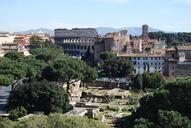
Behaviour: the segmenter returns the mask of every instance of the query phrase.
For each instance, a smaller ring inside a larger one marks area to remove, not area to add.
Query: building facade
[[[191,76],[191,45],[187,46],[178,46],[170,48],[166,50],[165,59],[165,75],[168,77],[172,78],[176,77],[180,77]]]
[[[63,47],[64,49],[64,53],[70,55],[70,56],[81,57],[85,55],[88,50],[90,50],[92,53],[94,49],[94,45],[98,37],[98,33],[97,33],[96,29],[90,28],[79,28],[81,29],[76,28],[71,30],[65,29],[57,29],[56,28],[54,37],[55,43],[56,44]]]
[[[0,45],[4,43],[12,43],[13,42],[15,37],[17,37],[13,34],[11,34],[7,32],[0,32]]]
[[[164,71],[164,56],[162,55],[157,55],[141,54],[120,54],[116,56],[118,57],[116,58],[120,59],[127,60],[131,62],[134,66],[134,74],[143,74],[145,72],[153,73],[156,72],[160,72],[162,75]]]
[[[100,61],[100,57],[99,57],[102,52],[108,52],[106,51],[117,53],[121,53],[126,45],[130,42],[129,35],[128,36],[128,31],[126,30],[122,30],[122,31],[111,33],[106,34],[103,38],[99,38],[95,44],[94,55],[94,59],[95,63]]]

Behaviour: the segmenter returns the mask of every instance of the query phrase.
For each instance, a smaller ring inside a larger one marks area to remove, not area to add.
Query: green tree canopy
[[[183,117],[179,112],[173,111],[167,111],[159,110],[159,125],[163,128],[190,128],[191,126],[191,120],[186,117]]]
[[[141,75],[138,76],[141,77],[140,80],[139,80],[136,75],[133,79],[133,87],[140,87],[136,89],[144,89],[142,90],[149,89],[156,89],[160,87],[164,84],[164,76],[158,72],[152,73],[145,72]],[[142,86],[137,86],[140,85]],[[137,85],[135,84],[139,84]]]
[[[100,55],[100,57],[103,61],[115,59],[116,57],[116,55],[112,52],[102,52]]]
[[[191,116],[191,112],[189,111],[191,108],[191,92],[190,94],[191,88],[191,78],[179,78],[174,80],[168,81],[165,84],[165,85],[156,90],[153,94],[149,94],[143,97],[140,101],[140,105],[134,114],[130,116],[132,117],[127,119],[129,120],[126,120],[127,125],[131,126],[135,124],[135,120],[141,118],[143,118],[150,121],[157,125],[161,126],[161,128],[181,127],[186,128],[191,125],[187,122],[190,122]]]
[[[133,82],[133,88],[139,90],[141,90],[143,87],[143,80],[142,75],[138,74],[137,74],[134,79]]]
[[[56,83],[45,81],[41,81],[39,82],[35,82],[25,83],[21,85],[17,85],[11,92],[8,101],[8,106],[10,110],[22,106],[30,113],[34,112],[35,111],[41,111],[45,113],[46,114],[48,114],[52,112],[62,112],[60,113],[66,112],[69,108],[68,102],[69,102],[67,93],[64,91],[65,90]]]
[[[30,51],[32,55],[33,54],[36,58],[36,59],[45,61],[45,62],[49,63],[53,61],[59,54],[63,54],[63,50],[59,48],[37,48],[35,49],[34,49]]]
[[[150,34],[149,32],[149,37],[152,39],[161,39],[166,41],[169,46],[174,46],[182,44],[190,44],[191,40],[191,33],[181,32],[177,33],[173,33],[157,32],[151,32]]]
[[[48,39],[44,40],[40,37],[35,35],[31,37],[30,40],[30,47],[31,49],[42,48],[56,48],[54,49],[61,48],[59,46],[52,44],[54,43],[50,40],[46,40]]]
[[[0,75],[0,86],[8,86],[12,84],[13,80],[14,80],[12,75]]]
[[[110,60],[103,62],[105,63],[101,65],[101,69],[99,70],[101,70],[100,75],[102,77],[108,77],[113,78],[120,77],[118,78],[130,76],[133,70],[133,65],[129,62],[126,60],[119,60],[113,59],[115,60]]]
[[[91,81],[95,79],[97,75],[96,74],[95,70],[91,68],[86,64],[83,61],[76,59],[65,56],[65,57],[59,58],[61,59],[56,59],[52,64],[46,67],[45,68],[42,73],[42,77],[50,81],[56,81],[62,83],[66,83],[67,85],[67,92],[69,88],[69,85],[79,80],[82,80],[90,82]],[[90,75],[88,78],[87,75]]]
[[[83,117],[72,117],[66,116],[62,114],[59,114],[55,113],[53,114],[48,115],[50,116],[40,115],[33,115],[27,118],[22,118],[21,120],[17,121],[14,122],[7,119],[0,118],[0,127],[3,128],[108,128],[110,127],[104,124],[99,121],[93,120],[94,119],[90,119]]]
[[[24,55],[21,53],[14,51],[12,51],[7,53],[3,56],[12,60],[18,60],[24,58]]]
[[[22,107],[18,107],[9,111],[11,121],[12,120],[17,120],[19,118],[27,115],[27,111],[24,107],[20,106]]]

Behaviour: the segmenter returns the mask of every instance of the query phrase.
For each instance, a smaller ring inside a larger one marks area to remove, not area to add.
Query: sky
[[[180,32],[191,32],[191,0],[1,0],[0,3],[0,31],[7,31],[14,32],[26,30],[30,29],[43,28],[53,29],[58,28],[64,28],[87,27],[111,27],[115,28],[128,27],[139,27],[143,24],[147,24],[152,27],[158,29],[165,31]]]

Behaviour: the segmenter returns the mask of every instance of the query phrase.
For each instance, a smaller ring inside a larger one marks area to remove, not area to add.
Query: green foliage
[[[55,59],[59,54],[63,54],[63,50],[59,48],[35,48],[37,49],[33,49],[29,52],[31,52],[31,54],[35,55],[36,59],[40,60],[44,60],[45,62],[49,63]]]
[[[27,115],[27,111],[24,107],[20,106],[22,107],[18,107],[9,111],[11,121],[12,120],[17,120],[19,118]]]
[[[109,128],[108,126],[100,122],[95,120],[82,117],[72,117],[66,116],[62,114],[58,114],[54,113],[56,114],[50,114],[49,116],[41,115],[34,115],[27,117],[23,118],[19,121],[13,122],[7,119],[0,118],[0,127],[3,128]]]
[[[89,82],[94,80],[95,79],[97,75],[94,69],[93,69],[83,62],[83,61],[76,59],[65,56],[66,57],[60,57],[60,59],[57,59],[51,64],[46,67],[45,68],[42,73],[42,77],[50,81],[55,81],[68,84],[67,85],[67,92],[69,88],[69,85],[76,81],[81,80],[86,81],[84,82]]]
[[[180,113],[172,111],[165,111],[159,110],[159,122],[161,123],[159,123],[162,128],[191,128],[191,119],[190,121],[187,117],[183,117]]]
[[[143,118],[152,122],[156,125],[162,128],[170,128],[177,127],[177,128],[181,127],[185,128],[190,127],[190,123],[191,114],[189,110],[191,109],[191,82],[191,78],[179,78],[171,81],[167,81],[164,86],[162,86],[158,89],[152,94],[149,94],[143,97],[140,101],[140,106],[126,123],[130,126],[134,125],[135,123],[135,119]]]
[[[64,91],[65,90],[56,83],[44,81],[39,81],[41,82],[35,82],[25,83],[21,85],[17,85],[11,92],[8,101],[8,105],[9,109],[14,109],[20,106],[22,106],[30,113],[36,111],[41,111],[45,113],[46,114],[48,114],[52,112],[58,112],[62,113],[68,111],[69,107],[69,102],[67,93]]]
[[[33,115],[33,116],[26,118],[23,119],[15,123],[17,124],[13,127],[15,128],[52,128],[50,124],[47,116],[41,115]]]
[[[12,84],[13,80],[13,76],[9,75],[0,75],[0,86],[8,86]]]
[[[15,124],[15,122],[11,121],[11,120],[0,117],[0,128],[14,128]]]
[[[137,74],[134,79],[133,82],[133,88],[139,90],[141,90],[143,87],[143,80],[142,75],[138,74]]]
[[[150,87],[156,89],[160,87],[160,86],[164,84],[164,79],[163,75],[162,75],[158,72],[154,73],[149,74],[151,75],[150,79],[151,78],[150,82],[151,80],[151,84]]]
[[[54,47],[53,43],[49,41],[45,40],[44,42],[43,39],[42,39],[38,36],[32,36],[30,39],[30,47],[31,49],[40,48],[50,47]]]
[[[181,32],[177,33],[172,33],[156,32],[151,32],[150,34],[149,32],[149,37],[152,39],[161,39],[166,40],[166,41],[169,46],[173,46],[181,44],[190,44],[191,40],[191,33],[184,33],[186,32],[180,33]]]
[[[152,82],[151,84],[152,80],[151,82],[151,76],[148,72],[144,72],[142,75],[143,81],[142,80],[143,84],[143,89],[148,88],[152,88]]]
[[[118,77],[118,78],[130,76],[133,70],[133,65],[129,62],[126,60],[119,60],[113,59],[115,60],[108,60],[103,63],[105,64],[102,64],[100,68],[101,68],[100,77],[108,77],[113,78]]]
[[[103,61],[115,59],[116,57],[116,55],[112,52],[102,52],[100,55],[100,57]]]
[[[40,73],[41,75],[41,71],[44,65],[43,61],[37,60],[31,56],[32,57],[25,57],[18,59],[9,59],[8,57],[4,57],[0,59],[0,75],[1,73],[0,80],[2,85],[7,85],[12,83],[14,81],[12,80],[17,80],[21,79],[25,77],[29,78],[33,78],[39,76]]]
[[[87,82],[91,82],[95,80],[97,78],[97,74],[96,70],[87,65],[84,66],[84,71],[85,71],[83,75],[85,75],[83,77],[83,81],[87,83]]]
[[[24,55],[21,53],[13,51],[7,53],[3,56],[12,60],[18,60],[24,58]]]
[[[78,117],[70,117],[64,116],[60,114],[50,114],[49,117],[49,122],[51,123],[51,127],[54,128],[107,128],[109,127],[105,125],[101,123],[101,122],[86,118]]]
[[[139,119],[135,121],[135,125],[134,128],[154,128],[154,123],[153,123],[146,119],[142,118]]]
[[[139,90],[144,89],[156,89],[160,87],[164,84],[164,78],[159,72],[153,73],[144,72],[142,75],[139,75],[139,74],[134,77],[133,80],[133,87]]]

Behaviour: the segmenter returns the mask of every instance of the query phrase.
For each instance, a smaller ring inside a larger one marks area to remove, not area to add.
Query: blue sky
[[[191,0],[1,0],[0,3],[0,31],[20,31],[29,29],[42,28],[48,28],[52,29],[57,28],[90,27],[99,27],[101,26],[118,28],[121,27],[137,27],[143,24],[147,24],[152,27],[167,31],[187,31],[191,32]]]

